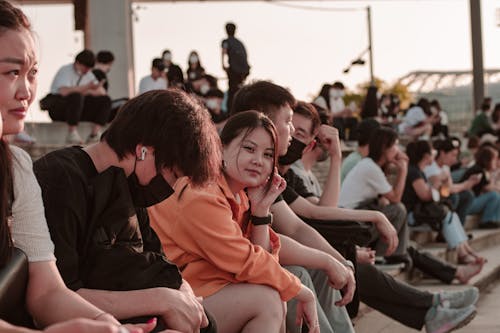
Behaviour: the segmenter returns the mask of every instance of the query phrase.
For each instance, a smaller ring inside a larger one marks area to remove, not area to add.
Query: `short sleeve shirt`
[[[416,193],[414,189],[413,184],[416,180],[421,179],[427,180],[424,173],[415,165],[409,165],[408,170],[405,186],[402,199],[403,204],[404,204],[409,212],[412,211],[416,203],[421,201]]]
[[[366,157],[357,164],[346,177],[342,185],[339,198],[339,206],[351,208],[355,208],[362,202],[366,200],[375,198],[386,193],[390,192],[392,188],[379,165],[377,165],[371,158]]]
[[[65,87],[73,87],[82,86],[94,81],[96,81],[95,75],[90,71],[82,75],[81,75],[76,71],[73,63],[64,66],[60,68],[53,80],[50,90],[52,94],[58,94],[60,88]]]
[[[230,36],[222,42],[221,47],[226,50],[227,50],[228,58],[229,65],[231,70],[237,73],[248,74],[250,68],[247,61],[247,55],[246,50],[242,42],[232,36]]]
[[[343,182],[348,174],[354,167],[356,165],[360,162],[363,158],[359,152],[355,151],[351,153],[343,160],[341,167],[341,172],[340,174],[341,182]]]

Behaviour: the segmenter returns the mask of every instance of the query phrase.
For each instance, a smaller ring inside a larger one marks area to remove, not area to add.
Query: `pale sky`
[[[133,5],[138,20],[134,22],[134,41],[136,81],[148,74],[152,58],[160,56],[162,50],[168,47],[173,53],[174,61],[185,70],[188,54],[193,49],[197,50],[207,72],[219,77],[225,77],[220,65],[220,43],[225,36],[224,25],[228,20],[237,23],[236,35],[246,46],[252,68],[250,79],[269,79],[288,88],[300,99],[308,99],[317,94],[323,82],[343,81],[346,86],[353,89],[361,82],[369,80],[369,65],[353,67],[349,74],[342,74],[343,69],[368,46],[366,11],[362,9],[369,5],[372,9],[374,68],[375,76],[391,82],[413,70],[469,70],[472,66],[469,7],[469,0],[408,1],[379,1],[296,1],[283,3],[295,6],[319,7],[324,10],[308,10],[285,7],[280,3],[258,2],[188,2],[142,3]],[[42,97],[48,92],[52,78],[60,66],[73,61],[74,57],[83,47],[82,33],[73,31],[73,10],[71,5],[26,5],[22,7],[30,18],[39,37],[41,59],[38,98]],[[496,12],[500,5],[500,0],[482,0],[483,58],[485,68],[500,68],[500,28],[496,24]],[[43,120],[49,118],[35,106],[28,120]],[[358,11],[333,11],[334,8],[354,8]]]

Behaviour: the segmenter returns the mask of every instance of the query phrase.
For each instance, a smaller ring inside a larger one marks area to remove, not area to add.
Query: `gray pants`
[[[384,214],[394,227],[398,235],[399,244],[395,251],[392,255],[399,255],[406,254],[409,241],[409,230],[407,222],[407,213],[405,208],[403,204],[399,203],[391,204],[382,207],[378,207],[377,211],[378,210]],[[379,235],[374,225],[372,224],[373,231],[372,234],[373,235],[372,239],[375,243],[374,250],[376,251],[376,255],[380,256],[384,256],[387,249],[387,245],[379,239]],[[359,207],[359,209],[363,209],[363,207]]]
[[[315,293],[317,301],[317,309],[321,333],[354,333],[354,329],[346,309],[344,306],[340,307],[336,306],[335,302],[341,298],[340,292],[329,286],[328,281],[328,276],[321,270],[306,269],[299,266],[285,266],[286,269],[298,277],[304,285],[311,289]],[[296,325],[296,311],[298,302],[294,299],[287,302],[287,309],[286,324],[287,332],[292,333],[300,333],[302,328]]]

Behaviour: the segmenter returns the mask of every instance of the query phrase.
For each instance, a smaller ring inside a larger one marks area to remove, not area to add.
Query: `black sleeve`
[[[294,171],[290,168],[285,175],[285,179],[287,182],[287,186],[290,186],[297,194],[298,195],[304,198],[313,197],[315,196],[315,194],[308,191],[303,181],[303,179],[296,175]]]
[[[284,201],[289,205],[293,203],[299,196],[295,190],[291,187],[288,184],[286,188],[282,193]]]
[[[489,182],[484,171],[479,166],[475,165],[470,168],[466,170],[460,181],[461,182],[468,180],[472,175],[476,174],[480,174],[483,176],[482,177],[479,183],[475,185],[472,189],[476,196],[480,195],[482,192],[485,186],[486,186],[490,183]]]
[[[67,287],[73,290],[77,290],[83,287],[84,283],[80,278],[80,260],[78,247],[83,245],[78,243],[84,241],[77,236],[84,226],[86,218],[86,202],[85,189],[77,182],[67,177],[65,172],[57,172],[52,166],[53,161],[48,158],[42,158],[34,163],[34,171],[41,188],[45,211],[45,214],[51,237],[55,245],[55,255],[57,259],[56,263],[60,273]]]

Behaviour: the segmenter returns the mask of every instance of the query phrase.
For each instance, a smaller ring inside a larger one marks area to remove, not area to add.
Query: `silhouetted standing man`
[[[228,37],[228,38],[222,41],[222,61],[223,69],[226,71],[228,79],[228,95],[227,106],[229,113],[231,110],[233,97],[242,85],[247,76],[249,75],[250,67],[247,61],[247,55],[245,47],[241,41],[234,37],[236,29],[236,25],[234,23],[228,22],[225,27]]]

